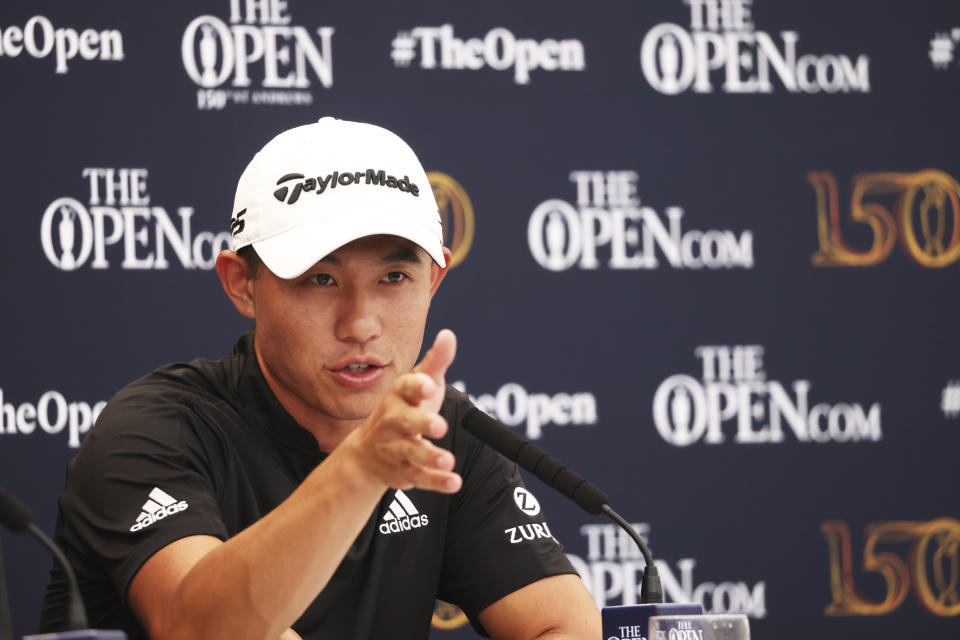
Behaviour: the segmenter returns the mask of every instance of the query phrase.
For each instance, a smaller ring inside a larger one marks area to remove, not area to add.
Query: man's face
[[[373,411],[396,378],[412,369],[421,347],[429,303],[444,273],[419,246],[396,236],[370,236],[345,245],[313,265],[303,276],[290,280],[279,279],[263,265],[252,283],[256,325],[255,346],[262,370],[281,403],[304,426],[323,425],[336,426],[338,421],[363,420]]]

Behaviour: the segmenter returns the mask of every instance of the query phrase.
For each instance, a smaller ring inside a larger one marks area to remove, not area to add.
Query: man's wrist
[[[334,450],[323,464],[328,465],[332,472],[342,485],[346,493],[355,499],[365,496],[378,498],[391,487],[377,475],[370,463],[370,456],[359,442],[360,438],[358,432],[354,431],[345,438],[338,447]]]

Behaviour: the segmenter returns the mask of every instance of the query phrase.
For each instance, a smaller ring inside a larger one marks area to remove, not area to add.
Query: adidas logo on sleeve
[[[179,501],[155,486],[149,494],[148,499],[141,507],[142,511],[130,529],[131,532],[136,532],[160,520],[186,510],[189,504],[184,501]]]
[[[379,529],[381,534],[387,535],[422,527],[427,526],[428,522],[428,516],[420,513],[410,499],[401,490],[397,490],[387,512],[383,517]]]

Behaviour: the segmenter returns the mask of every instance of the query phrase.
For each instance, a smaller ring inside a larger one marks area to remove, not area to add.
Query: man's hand
[[[410,373],[399,376],[381,403],[360,428],[354,432],[341,444],[355,449],[358,461],[363,469],[388,487],[399,489],[417,488],[454,494],[463,485],[460,476],[452,471],[455,461],[452,453],[435,445],[424,437],[439,438],[446,434],[449,426],[439,412],[445,393],[445,372],[453,361],[456,350],[456,338],[452,331],[446,329],[439,332],[433,345],[418,365]]]

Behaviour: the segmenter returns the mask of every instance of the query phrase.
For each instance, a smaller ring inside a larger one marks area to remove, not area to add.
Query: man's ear
[[[255,319],[254,288],[254,278],[245,259],[232,250],[223,250],[218,256],[216,262],[216,271],[224,290],[239,312],[244,316],[251,319]]]
[[[445,259],[445,266],[441,267],[431,260],[431,273],[430,296],[432,298],[446,274],[452,261],[452,253],[449,248],[443,247],[442,251]]]

